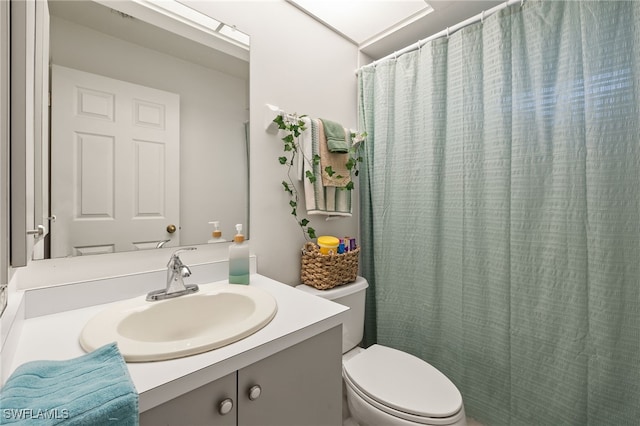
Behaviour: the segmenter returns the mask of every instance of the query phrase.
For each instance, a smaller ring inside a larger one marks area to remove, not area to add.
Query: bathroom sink
[[[200,285],[200,292],[161,301],[146,301],[144,296],[117,303],[105,309],[89,320],[81,333],[80,344],[85,351],[92,351],[105,344],[116,341],[125,360],[129,362],[156,361],[188,356],[212,350],[240,340],[254,333],[267,325],[276,314],[277,304],[274,298],[267,292],[253,286],[225,284]]]

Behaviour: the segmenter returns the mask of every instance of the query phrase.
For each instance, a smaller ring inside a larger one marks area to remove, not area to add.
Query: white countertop
[[[264,289],[274,296],[278,305],[277,314],[267,326],[244,339],[221,348],[200,354],[166,361],[135,363],[127,363],[134,384],[140,396],[140,411],[144,411],[289,347],[342,323],[344,314],[349,309],[343,306],[306,293],[258,274],[252,274],[250,285]],[[9,373],[25,362],[44,359],[61,360],[77,357],[85,353],[79,344],[78,340],[85,323],[93,316],[114,303],[109,303],[47,315],[24,319]]]

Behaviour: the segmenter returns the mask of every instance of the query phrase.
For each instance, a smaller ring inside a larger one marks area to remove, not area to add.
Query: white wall
[[[270,103],[288,112],[335,120],[354,130],[357,124],[356,95],[357,83],[355,73],[358,57],[357,47],[334,33],[284,1],[216,1],[180,0],[185,4],[232,25],[251,36],[251,82],[250,95],[251,103],[251,249],[257,256],[259,273],[292,285],[299,284],[300,252],[305,240],[290,211],[287,196],[280,186],[287,169],[276,161],[282,152],[280,139],[265,132],[263,125],[264,105]],[[357,236],[358,229],[357,191],[354,191],[354,217],[327,222],[321,218],[309,218],[318,235]]]
[[[305,240],[289,209],[287,196],[282,189],[281,183],[287,170],[276,159],[283,153],[280,138],[265,133],[263,124],[264,105],[268,103],[279,106],[282,110],[340,121],[345,127],[356,128],[356,80],[355,73],[358,63],[358,52],[356,47],[283,0],[255,1],[215,1],[181,0],[186,4],[238,28],[251,36],[250,116],[251,124],[250,202],[251,206],[251,250],[258,258],[258,272],[274,279],[293,285],[299,283],[300,263],[300,250]],[[65,259],[36,262],[20,271],[18,285],[23,288],[53,284],[52,279],[60,270],[67,269]],[[320,218],[309,218],[318,235],[358,236],[358,199],[356,190],[353,194],[354,217],[327,222]],[[104,255],[99,262],[112,265],[113,274],[122,274],[136,267],[135,256]],[[63,273],[67,281],[96,278],[92,273],[95,259],[84,266],[75,259],[72,276]],[[124,256],[129,264],[125,267],[117,262],[125,263]]]
[[[51,17],[51,62],[56,64],[178,94],[180,98],[180,167],[181,173],[180,198],[169,202],[180,202],[181,226],[180,245],[204,244],[211,236],[212,227],[207,222],[214,220],[221,221],[224,235],[230,239],[236,222],[244,222],[246,199],[246,163],[244,122],[249,119],[248,81],[240,76],[233,76],[192,63],[113,37],[56,17]],[[223,161],[232,157],[236,162]],[[230,180],[235,185],[230,185],[225,182]]]

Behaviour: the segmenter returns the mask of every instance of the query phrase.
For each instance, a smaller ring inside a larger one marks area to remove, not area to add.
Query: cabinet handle
[[[259,398],[261,394],[261,387],[258,385],[254,385],[249,389],[248,396],[251,401],[255,400]]]
[[[232,399],[228,398],[220,402],[219,407],[219,412],[221,415],[225,415],[229,413],[233,408],[234,404]]]

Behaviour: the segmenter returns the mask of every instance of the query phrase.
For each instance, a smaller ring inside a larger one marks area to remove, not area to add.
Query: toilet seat
[[[391,415],[410,421],[423,424],[454,424],[463,415],[461,394],[452,382],[437,369],[421,359],[404,352],[380,345],[374,345],[355,356],[343,362],[343,374],[346,384],[363,399],[376,408]]]

